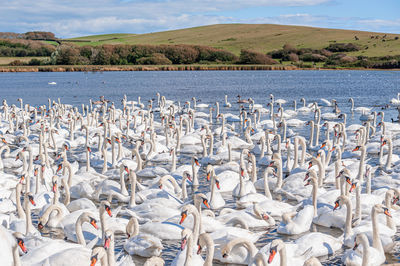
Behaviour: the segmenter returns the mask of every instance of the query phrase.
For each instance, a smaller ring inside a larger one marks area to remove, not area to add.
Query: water
[[[88,104],[89,99],[97,100],[100,95],[104,95],[106,99],[113,101],[119,107],[120,101],[125,93],[130,100],[136,100],[140,95],[144,104],[150,99],[156,99],[157,92],[169,99],[180,101],[182,105],[186,101],[190,101],[193,96],[203,103],[214,104],[216,100],[223,104],[224,95],[228,95],[233,107],[228,110],[220,106],[223,113],[228,111],[238,114],[238,107],[235,103],[237,94],[246,99],[252,97],[256,102],[264,105],[270,101],[269,96],[272,92],[276,99],[282,98],[288,101],[284,106],[286,110],[293,109],[292,101],[296,99],[300,108],[300,98],[304,97],[308,102],[317,101],[321,98],[336,99],[342,111],[348,114],[348,123],[360,123],[358,114],[349,113],[350,104],[347,99],[353,96],[356,106],[372,107],[374,111],[378,111],[400,92],[400,72],[394,71],[195,71],[187,72],[120,72],[86,73],[79,72],[65,73],[0,73],[0,88],[1,98],[6,99],[9,105],[14,104],[19,105],[16,99],[22,97],[25,103],[32,105],[38,105],[47,104],[47,98],[55,99],[61,98],[62,102],[80,107],[82,103]],[[284,237],[277,233],[275,227],[268,230],[255,245],[260,248],[273,239],[282,238],[286,241],[295,239],[300,236]],[[164,241],[163,258],[168,262],[172,261],[180,245],[173,241]],[[340,263],[340,257],[344,250],[320,260],[327,265]],[[398,112],[393,108],[385,109],[385,120],[397,119]],[[316,230],[336,236],[340,235],[341,231],[316,226]],[[124,236],[118,235],[116,239],[116,254],[123,250]],[[56,238],[63,238],[62,232],[55,230],[45,231],[44,235]],[[400,254],[397,249],[393,255],[387,255],[388,262],[397,262]],[[228,207],[234,207],[234,202],[229,194],[224,194]],[[314,114],[301,114],[298,118],[304,120],[311,120]],[[208,186],[203,178],[199,178],[201,182],[200,191],[206,191]],[[294,130],[304,136],[308,136],[308,130],[300,129]],[[134,258],[138,265],[142,264],[143,260],[139,258]],[[188,163],[188,158],[184,156],[180,162]],[[199,176],[204,177],[204,169],[200,170]],[[56,82],[56,85],[49,85],[48,82]],[[37,224],[37,215],[32,218]],[[331,110],[323,107],[323,112]],[[396,234],[396,242],[400,237]],[[71,152],[82,152],[78,150]]]

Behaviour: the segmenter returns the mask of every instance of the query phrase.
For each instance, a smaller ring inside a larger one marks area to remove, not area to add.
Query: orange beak
[[[199,256],[200,252],[201,254],[202,248],[199,244],[198,247],[197,253]]]
[[[87,147],[87,149],[89,152],[93,152],[92,151],[90,147]]]
[[[5,144],[7,144],[7,141],[3,138],[2,137],[2,142]]]
[[[384,214],[388,216],[388,217],[392,217],[392,215],[390,214],[388,209],[386,208],[385,207]]]
[[[90,222],[91,225],[96,229],[98,229],[98,227],[95,220],[93,218]]]
[[[20,156],[19,157],[19,153],[16,157],[15,161],[19,160]]]
[[[220,189],[220,185],[219,181],[216,180],[216,185],[218,189],[219,191]]]
[[[350,192],[349,190],[350,194],[356,187],[356,183],[352,183],[351,185]]]
[[[112,215],[110,207],[106,206],[105,209],[109,216],[112,217]]]
[[[210,175],[211,175],[209,171],[206,176],[208,182],[209,180],[210,182]]]
[[[127,166],[124,167],[124,168],[128,175],[129,175],[129,170]]]
[[[323,143],[320,148],[321,149],[325,147],[326,145],[326,143]]]
[[[57,174],[62,168],[62,164],[59,164],[56,172]]]
[[[111,238],[106,238],[104,245],[104,248],[107,249],[109,248],[111,240],[109,239]]]
[[[195,163],[197,166],[201,166],[200,165],[197,159],[195,159]]]
[[[205,199],[204,198],[203,203],[208,209],[210,209],[210,207],[207,199]]]
[[[95,265],[97,261],[98,260],[94,257],[92,257],[91,260],[90,266],[95,266]]]
[[[313,166],[312,162],[309,162],[309,166],[308,169],[309,169]]]
[[[21,239],[18,240],[18,245],[24,253],[27,253],[27,249],[25,245],[23,240]]]
[[[355,147],[352,151],[355,152],[353,151],[358,151],[359,150],[359,146]]]
[[[273,262],[274,257],[276,254],[276,250],[275,249],[271,249],[270,252],[270,254],[268,260],[268,264],[271,264],[272,260]]]
[[[34,172],[34,176],[37,176],[38,172],[38,168],[35,168]]]
[[[184,211],[181,215],[181,219],[179,223],[180,224],[182,224],[187,217],[186,211],[185,213]]]
[[[52,188],[53,193],[56,193],[57,188],[57,184],[58,183],[54,182]]]
[[[335,205],[333,210],[335,211],[339,206],[339,201],[335,201]]]
[[[29,199],[30,203],[34,206],[36,206],[36,204],[33,198],[34,197],[30,197]]]

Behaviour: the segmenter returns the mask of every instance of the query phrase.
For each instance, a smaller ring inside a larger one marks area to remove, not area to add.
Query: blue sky
[[[114,33],[144,33],[222,23],[267,23],[361,30],[394,33],[400,33],[400,0],[245,0],[103,0],[2,0],[0,8],[0,31],[23,32],[35,30],[52,31],[59,37],[71,37],[95,34]]]

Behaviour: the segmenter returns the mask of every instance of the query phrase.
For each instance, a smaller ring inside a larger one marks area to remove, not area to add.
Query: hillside
[[[220,24],[176,30],[143,34],[117,34],[97,35],[68,39],[63,41],[72,41],[79,45],[123,44],[189,44],[210,46],[230,51],[238,55],[241,49],[250,49],[266,53],[273,50],[282,48],[284,44],[288,43],[300,48],[313,48],[318,49],[326,47],[330,44],[335,43],[347,43],[351,42],[360,45],[363,49],[360,51],[348,53],[350,55],[379,56],[400,54],[400,34],[390,34],[350,30],[332,29],[297,26],[290,26],[270,24]]]

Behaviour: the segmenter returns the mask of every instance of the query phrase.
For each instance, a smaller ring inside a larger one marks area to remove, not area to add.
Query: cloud
[[[77,35],[108,32],[113,31],[140,33],[151,31],[170,29],[225,22],[230,22],[232,18],[219,16],[216,12],[238,10],[243,8],[273,6],[308,6],[317,5],[332,0],[244,0],[150,0],[146,1],[128,0],[14,0],[3,0],[0,10],[0,28],[4,30],[21,32],[35,30],[46,30],[55,32],[57,36],[68,37]]]
[[[222,23],[267,23],[353,29],[366,30],[372,29],[381,31],[392,32],[398,31],[400,20],[379,20],[372,18],[316,16],[305,13],[292,13],[283,15],[247,18],[239,18],[221,15],[228,11],[240,11],[245,8],[274,6],[285,7],[293,12],[293,6],[313,6],[334,1],[332,0],[233,0],[99,0],[4,0],[0,9],[0,29],[8,31],[21,32],[36,30],[51,31],[61,38],[95,34],[119,32],[136,33],[144,33]]]

